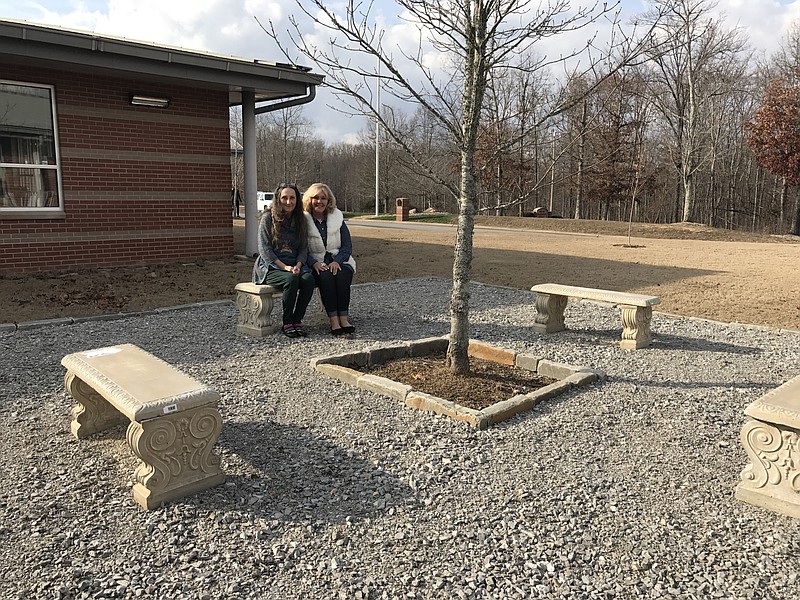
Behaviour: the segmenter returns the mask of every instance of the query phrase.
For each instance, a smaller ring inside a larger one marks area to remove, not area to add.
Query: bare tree
[[[263,165],[259,172],[259,183],[270,189],[279,182],[296,182],[301,172],[305,171],[305,164],[309,157],[304,155],[305,143],[311,136],[311,124],[303,115],[303,107],[297,106],[267,113],[258,117],[258,139],[259,165]]]
[[[800,20],[794,20],[791,24],[787,33],[782,42],[781,46],[772,58],[771,65],[777,72],[772,76],[779,76],[794,83],[800,82]]]
[[[537,43],[562,33],[579,30],[603,17],[609,18],[613,35],[610,45],[623,63],[632,57],[630,40],[621,34],[616,19],[618,4],[571,10],[570,1],[560,0],[541,4],[532,0],[396,0],[407,23],[416,28],[419,38],[416,52],[383,47],[384,37],[370,15],[371,6],[347,0],[341,14],[321,0],[305,0],[297,6],[316,26],[332,33],[326,47],[315,45],[312,37],[306,35],[296,17],[291,17],[292,29],[289,36],[298,51],[314,61],[326,76],[326,82],[353,112],[370,115],[381,123],[392,140],[407,151],[421,169],[436,177],[415,155],[407,140],[392,129],[380,107],[373,100],[368,81],[378,79],[383,90],[398,100],[418,103],[438,122],[451,138],[460,155],[458,187],[442,182],[458,200],[458,225],[454,252],[453,281],[450,302],[450,341],[447,353],[448,364],[453,373],[469,372],[469,284],[473,247],[474,218],[479,170],[475,162],[476,149],[486,97],[487,85],[494,70],[520,65],[519,58],[529,55]],[[599,57],[591,39],[586,47],[552,61],[542,59],[535,63],[535,70],[575,57],[581,51],[586,51],[587,71],[596,72],[595,80],[601,80],[599,69],[614,70],[599,59],[607,60],[613,53],[607,49]],[[428,65],[426,52],[429,48],[445,58],[445,69],[439,73]],[[280,44],[280,38],[271,22],[268,33]]]
[[[673,164],[679,176],[682,193],[682,211],[676,202],[676,216],[684,221],[692,221],[695,210],[695,175],[707,157],[704,145],[704,130],[701,115],[712,97],[729,92],[728,81],[716,77],[717,69],[744,51],[745,43],[739,30],[725,31],[718,20],[711,17],[710,12],[715,3],[709,0],[650,0],[654,10],[643,20],[654,24],[651,79],[650,94],[673,134],[674,144]]]

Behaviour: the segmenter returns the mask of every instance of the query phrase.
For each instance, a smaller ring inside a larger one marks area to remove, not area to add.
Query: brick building
[[[0,20],[0,273],[21,273],[85,267],[160,263],[232,255],[230,136],[229,106],[243,105],[246,206],[255,205],[255,114],[310,101],[322,79],[304,68],[204,53],[18,21]],[[258,224],[246,223],[249,238]]]

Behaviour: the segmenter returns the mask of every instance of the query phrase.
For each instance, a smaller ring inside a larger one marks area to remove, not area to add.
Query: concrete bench
[[[257,337],[264,337],[276,332],[279,327],[274,321],[272,317],[274,298],[282,296],[282,290],[268,285],[261,285],[248,282],[236,284],[235,289],[237,293],[236,304],[238,309],[237,332]]]
[[[741,431],[740,438],[751,462],[741,471],[741,480],[736,488],[735,497],[742,501],[793,517],[800,517],[800,462],[797,457],[800,452],[800,376],[797,376],[751,403],[745,410],[745,414],[753,419],[745,423]]]
[[[636,349],[648,346],[653,342],[650,327],[652,315],[652,306],[660,303],[659,297],[598,289],[548,283],[533,286],[530,290],[537,293],[535,305],[537,313],[533,329],[541,333],[550,333],[565,330],[564,311],[568,298],[586,299],[614,304],[620,308],[623,329],[620,347],[624,349]]]
[[[237,321],[237,332],[258,337],[264,337],[278,331],[281,325],[274,321],[271,314],[274,306],[274,300],[282,298],[283,290],[267,285],[244,282],[236,285],[235,289],[237,293],[236,302],[239,313]],[[327,322],[327,313],[318,293],[319,314],[318,318],[321,323]]]
[[[71,432],[76,438],[81,439],[119,424],[128,423],[127,441],[134,453],[141,461],[134,473],[133,498],[145,509],[154,509],[161,504],[223,483],[224,475],[219,468],[220,460],[212,450],[221,430],[222,421],[217,405],[220,394],[176,369],[167,363],[130,343],[69,354],[60,361],[67,370],[65,377],[65,389],[78,402],[72,412]]]

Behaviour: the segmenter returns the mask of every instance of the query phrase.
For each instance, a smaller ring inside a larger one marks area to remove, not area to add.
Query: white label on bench
[[[114,347],[107,347],[83,352],[84,356],[91,358],[101,356],[109,355],[117,353],[121,351],[121,349]]]
[[[177,404],[171,404],[166,406],[162,409],[164,414],[169,414],[177,411]]]

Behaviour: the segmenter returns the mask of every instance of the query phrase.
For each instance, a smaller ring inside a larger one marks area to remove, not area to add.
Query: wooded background
[[[660,223],[697,222],[716,227],[774,233],[799,233],[800,205],[795,185],[800,182],[800,28],[796,23],[774,55],[757,57],[740,30],[725,28],[720,20],[710,17],[706,1],[682,0],[668,2],[675,9],[660,18],[640,59],[599,81],[584,73],[558,77],[546,69],[494,69],[489,83],[476,156],[479,192],[475,209],[478,214],[526,216],[539,206],[561,217]],[[375,211],[375,128],[366,126],[358,144],[339,143],[318,139],[301,106],[257,117],[257,188],[271,191],[279,181],[297,182],[301,188],[317,180],[330,184],[343,211]],[[395,142],[383,137],[380,143],[380,212],[394,212],[396,197],[406,197],[415,208],[458,213],[458,200],[440,181],[451,181],[450,189],[458,189],[460,154],[450,135],[421,108],[382,107],[383,117],[415,155],[415,162]],[[241,117],[233,112],[231,133],[241,141]],[[234,160],[235,180],[241,181],[241,160]],[[332,110],[333,118],[349,118]],[[414,164],[426,164],[427,174]],[[566,107],[554,115],[553,106]]]

